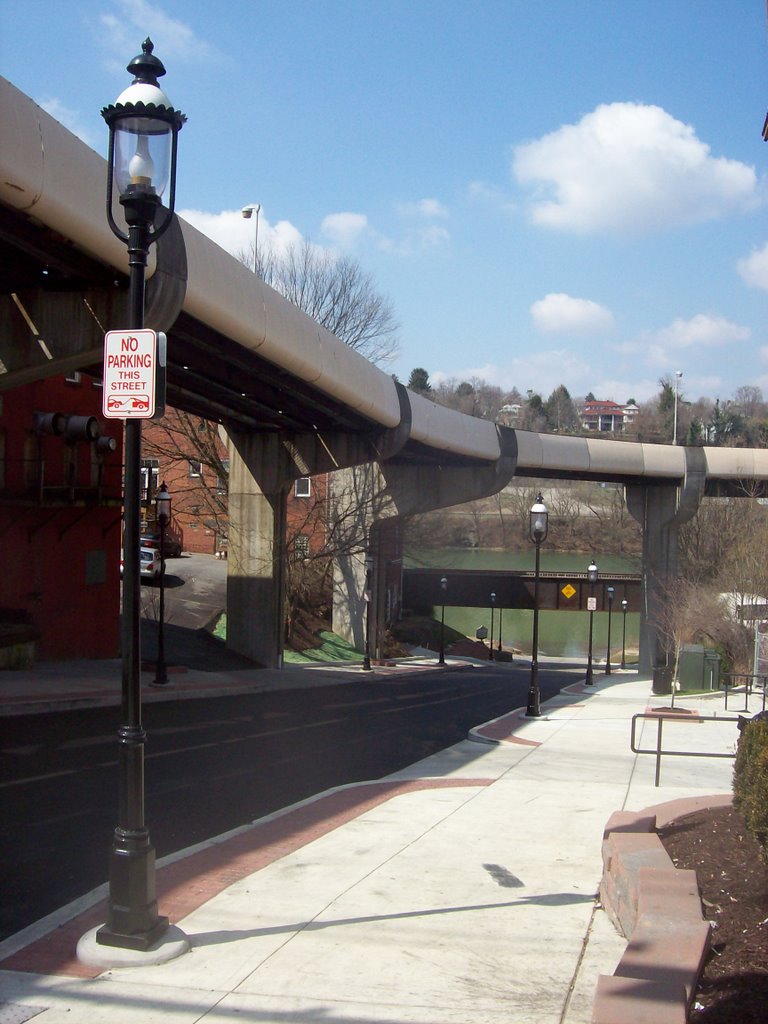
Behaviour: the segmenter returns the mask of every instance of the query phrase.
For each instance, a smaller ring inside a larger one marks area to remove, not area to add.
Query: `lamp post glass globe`
[[[109,127],[109,160],[107,198],[107,215],[112,232],[126,242],[129,238],[114,221],[112,206],[113,187],[117,189],[129,227],[142,226],[146,232],[154,223],[156,212],[165,193],[169,192],[168,215],[161,225],[156,225],[151,241],[165,231],[170,224],[175,202],[176,155],[178,133],[186,120],[185,115],[175,109],[157,80],[166,73],[164,65],[154,54],[152,41],[148,37],[142,45],[142,52],[127,65],[127,70],[135,76],[130,86],[123,91],[114,103],[102,109],[101,113]],[[131,327],[144,326],[133,323]]]
[[[166,526],[170,520],[171,496],[167,489],[165,482],[163,482],[156,496],[156,505],[158,521],[162,529]]]

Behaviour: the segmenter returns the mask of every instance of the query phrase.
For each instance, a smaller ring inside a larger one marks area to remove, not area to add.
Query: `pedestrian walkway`
[[[168,685],[154,686],[155,670],[153,665],[145,664],[141,677],[142,703],[193,698],[211,697],[279,690],[303,689],[312,686],[326,686],[359,680],[381,680],[436,668],[437,655],[427,650],[373,667],[371,671],[363,671],[361,663],[326,663],[287,665],[277,671],[255,666],[214,671],[171,664],[168,669]],[[96,661],[42,662],[29,669],[0,673],[0,716],[26,714],[83,707],[119,705],[121,701],[122,662],[118,659]],[[472,658],[454,658],[448,668],[472,664]]]
[[[630,751],[631,716],[670,702],[652,695],[649,680],[616,671],[592,687],[572,686],[544,705],[538,720],[514,712],[474,730],[468,739],[384,779],[338,788],[163,861],[157,870],[160,909],[190,942],[190,951],[164,964],[126,966],[109,968],[92,963],[106,952],[89,938],[80,944],[85,963],[74,954],[79,939],[104,920],[103,890],[0,943],[0,1020],[23,1022],[39,1012],[46,1024],[152,1022],[325,1022],[329,1024],[589,1024],[597,975],[612,973],[626,945],[594,901],[601,877],[601,842],[606,821],[615,810],[638,810],[674,799],[731,792],[731,759],[664,757],[659,787],[655,785],[655,757]],[[671,747],[701,752],[734,750],[738,713],[724,712],[722,693],[675,702],[719,722],[680,721],[663,740]],[[656,722],[639,720],[639,746],[655,746]]]

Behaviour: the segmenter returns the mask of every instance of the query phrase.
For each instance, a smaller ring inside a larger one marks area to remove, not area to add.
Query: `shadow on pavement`
[[[170,669],[175,666],[183,666],[190,669],[209,672],[242,670],[264,668],[263,664],[251,660],[227,648],[224,642],[201,628],[190,628],[166,623],[164,629],[164,643],[166,663]],[[158,623],[148,619],[141,619],[141,643],[142,661],[154,663],[157,657]]]

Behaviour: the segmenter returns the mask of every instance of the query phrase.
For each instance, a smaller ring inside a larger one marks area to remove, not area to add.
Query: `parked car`
[[[163,568],[161,561],[159,550],[142,546],[140,549],[140,576],[156,579],[162,574]]]
[[[162,568],[159,550],[147,547],[142,543],[140,550],[140,576],[155,579],[159,578],[163,570]],[[124,568],[124,561],[122,556],[120,562],[120,577],[123,578]]]
[[[182,537],[170,527],[166,527],[164,545],[165,553],[166,557],[177,557],[181,556],[183,548]],[[159,530],[152,529],[141,534],[140,541],[141,545],[148,548],[159,549],[160,543],[160,537]]]

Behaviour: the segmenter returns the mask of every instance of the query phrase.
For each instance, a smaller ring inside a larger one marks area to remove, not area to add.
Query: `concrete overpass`
[[[282,625],[282,567],[286,494],[294,478],[329,471],[348,470],[341,504],[372,496],[349,521],[358,541],[338,576],[352,595],[347,616],[350,633],[361,630],[362,550],[381,518],[440,508],[498,492],[515,476],[614,481],[624,485],[630,510],[642,525],[644,541],[644,625],[641,637],[641,668],[655,663],[657,642],[651,624],[654,605],[661,600],[660,580],[676,571],[676,528],[694,514],[704,493],[739,493],[768,478],[768,451],[667,446],[516,431],[448,410],[408,390],[332,336],[201,233],[179,219],[153,250],[147,293],[147,326],[168,333],[168,403],[222,423],[231,448],[230,492],[229,643],[241,652],[272,665],[280,660]],[[104,332],[127,322],[127,258],[125,248],[110,232],[104,213],[106,162],[5,79],[0,80],[0,391],[79,368],[100,375]]]

